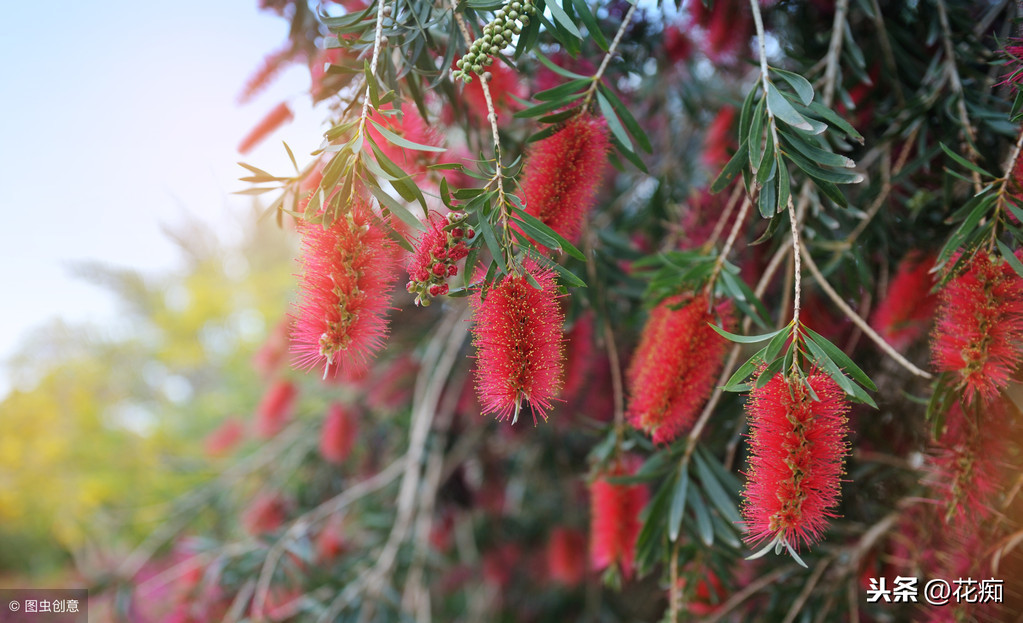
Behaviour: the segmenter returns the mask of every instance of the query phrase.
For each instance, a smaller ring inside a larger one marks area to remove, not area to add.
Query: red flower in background
[[[649,496],[646,486],[642,484],[625,485],[611,483],[606,479],[633,474],[638,467],[639,461],[628,461],[628,467],[619,464],[607,472],[598,476],[591,485],[591,540],[590,553],[594,569],[601,570],[616,564],[626,578],[631,577],[634,563],[636,540],[642,525],[639,516],[646,504]]]
[[[577,586],[585,576],[587,564],[587,549],[586,536],[581,531],[560,527],[554,529],[551,533],[546,552],[547,566],[551,579],[566,586]]]
[[[583,388],[595,361],[593,342],[594,321],[592,311],[579,316],[571,330],[566,336],[567,346],[565,374],[565,381],[561,396],[567,401],[572,400],[579,391]]]
[[[729,322],[730,304],[722,303],[714,313],[705,294],[701,294],[688,301],[675,297],[664,301],[653,310],[641,337],[640,345],[628,371],[630,398],[627,416],[632,425],[652,436],[655,443],[668,443],[688,431],[712,390],[729,344],[710,327],[718,315],[726,318],[726,329]],[[672,308],[684,303],[680,309]]]
[[[397,108],[398,114],[394,114],[390,105],[386,105],[383,111],[375,110],[369,118],[390,132],[413,143],[435,147],[439,147],[443,139],[439,131],[424,120],[415,106],[401,106]],[[439,152],[408,149],[394,144],[382,135],[378,128],[371,123],[366,123],[366,132],[383,154],[408,174],[421,174],[426,172],[427,166],[435,162]],[[365,149],[372,150],[367,141]]]
[[[933,282],[930,273],[936,257],[918,252],[910,252],[901,262],[894,277],[889,283],[888,290],[873,315],[871,324],[886,341],[898,350],[904,349],[926,332],[938,302],[937,296],[929,293]]]
[[[256,536],[273,532],[282,526],[287,517],[290,505],[287,501],[278,494],[268,493],[260,493],[243,513],[241,519],[242,526],[249,535]]]
[[[279,379],[273,383],[265,393],[257,409],[256,416],[255,433],[266,440],[278,434],[283,429],[293,416],[298,390],[293,382],[283,379]]]
[[[584,218],[593,206],[597,191],[602,181],[609,143],[609,136],[606,120],[588,115],[579,115],[571,119],[555,134],[536,143],[528,153],[521,182],[521,189],[527,212],[532,215],[573,243],[578,240]]]
[[[302,225],[301,292],[292,334],[292,349],[295,367],[306,370],[323,366],[325,377],[343,367],[349,375],[365,368],[369,359],[382,347],[387,333],[387,316],[395,255],[394,244],[374,221],[368,207],[359,201],[345,214],[340,216],[326,229],[315,223]]]
[[[932,340],[932,359],[938,371],[955,373],[963,390],[966,403],[971,404],[978,398],[989,404],[1008,383],[1023,357],[1023,280],[1005,260],[992,258],[982,251],[967,262],[964,272],[949,281],[940,293],[940,304]]]
[[[779,536],[793,548],[814,543],[820,539],[839,500],[843,461],[848,449],[845,438],[847,429],[845,394],[831,378],[817,371],[805,379],[819,399],[815,401],[802,383],[792,383],[782,374],[777,374],[763,387],[752,390],[747,409],[750,422],[750,455],[744,499],[743,514],[748,530],[747,542],[752,544]]]
[[[218,457],[224,456],[230,453],[241,441],[244,437],[245,433],[245,426],[241,419],[236,417],[230,417],[223,421],[221,425],[206,437],[204,445],[207,455]]]
[[[354,414],[351,410],[337,403],[332,403],[329,408],[321,430],[320,447],[321,455],[329,462],[337,464],[342,463],[349,455],[356,440],[358,424]]]
[[[525,91],[517,73],[500,62],[496,62],[486,69],[492,76],[488,83],[491,96],[499,121],[505,116],[500,113],[513,110],[519,106],[513,97],[525,98]],[[472,81],[465,85],[462,95],[462,100],[466,105],[468,112],[480,122],[487,124],[488,109],[479,76],[473,76]]]
[[[287,103],[282,102],[273,109],[259,122],[242,141],[238,147],[238,151],[242,154],[246,154],[271,134],[285,124],[293,119],[293,114]]]
[[[517,416],[523,400],[528,402],[535,424],[537,413],[544,418],[562,384],[563,362],[563,339],[562,330],[564,319],[558,300],[557,287],[552,269],[539,268],[533,260],[527,258],[522,268],[540,285],[540,289],[533,288],[524,274],[510,275],[488,290],[485,300],[479,292],[472,298],[473,316],[473,343],[477,347],[476,376],[477,391],[484,413],[496,413],[499,419]]]
[[[736,116],[736,109],[731,106],[724,106],[718,112],[708,128],[704,140],[703,162],[715,175],[728,162],[731,157],[728,150],[736,147],[734,135],[731,130]]]

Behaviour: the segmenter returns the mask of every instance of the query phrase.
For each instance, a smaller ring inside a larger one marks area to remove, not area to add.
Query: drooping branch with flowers
[[[923,603],[867,603],[860,578],[1008,578],[1023,565],[1020,487],[1023,335],[1023,176],[1019,45],[1005,42],[1018,9],[1011,3],[716,0],[645,5],[615,0],[471,0],[455,3],[383,0],[317,4],[285,0],[263,4],[291,21],[288,45],[269,57],[251,84],[274,74],[273,64],[309,58],[312,98],[328,121],[322,144],[293,175],[274,175],[246,162],[248,194],[275,193],[267,209],[300,239],[298,294],[286,324],[293,369],[278,365],[261,415],[274,491],[255,485],[244,533],[226,531],[203,543],[203,580],[182,593],[181,610],[214,612],[231,620],[690,620],[938,619],[943,613]],[[1008,600],[953,605],[954,617],[996,617],[1013,609]],[[291,116],[277,111],[242,144],[247,151]]]

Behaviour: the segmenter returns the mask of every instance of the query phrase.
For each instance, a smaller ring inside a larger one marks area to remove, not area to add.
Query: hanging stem
[[[383,19],[387,13],[385,0],[379,0],[377,10],[373,52],[370,65],[370,76],[375,77],[378,65],[380,51],[383,43],[382,28]],[[358,137],[364,137],[366,123],[369,115],[370,101],[370,97],[369,78],[366,79],[366,90],[357,132]]]
[[[639,2],[633,2],[626,14],[597,71],[592,77],[592,83],[587,91],[581,107],[581,111],[585,111],[589,106],[605,71],[634,15]]]

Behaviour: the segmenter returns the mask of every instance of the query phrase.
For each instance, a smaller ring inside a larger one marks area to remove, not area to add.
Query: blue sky
[[[265,94],[243,107],[236,103],[237,93],[265,56],[284,42],[288,23],[275,15],[258,11],[257,0],[187,0],[170,3],[120,2],[15,3],[7,7],[0,23],[0,210],[0,361],[11,355],[27,332],[53,318],[110,324],[116,320],[112,296],[72,276],[70,265],[87,260],[159,273],[179,266],[178,253],[160,229],[196,216],[228,240],[237,214],[249,200],[229,193],[243,188],[236,147],[242,137],[279,101],[289,100],[298,119],[243,159],[271,171],[290,171],[280,140],[287,140],[300,159],[319,144],[322,114],[312,110],[303,92],[308,86],[308,72],[300,66],[288,70]],[[0,369],[0,396],[10,390],[9,368]]]

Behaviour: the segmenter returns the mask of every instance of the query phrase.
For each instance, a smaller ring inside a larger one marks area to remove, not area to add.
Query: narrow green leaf
[[[773,67],[768,68],[786,81],[794,90],[804,105],[809,105],[813,99],[814,95],[814,91],[811,83],[802,76],[791,72]]]
[[[577,38],[581,39],[582,35],[575,24],[562,7],[558,4],[558,0],[550,0],[545,4],[550,11],[553,17],[565,30]]]
[[[964,167],[985,177],[992,178],[996,177],[993,174],[964,158],[950,149],[941,141],[940,146],[943,151],[956,162]]]
[[[575,94],[586,87],[592,84],[592,79],[576,79],[535,94],[533,98],[540,101],[558,101],[563,99],[569,95]]]
[[[582,79],[591,80],[593,76],[585,76],[572,72],[557,65],[551,61],[539,52],[535,54],[535,58],[543,65],[555,73],[564,77],[574,79]]]
[[[598,91],[603,94],[614,109],[630,133],[647,153],[652,153],[652,146],[646,133],[626,106],[621,101],[613,91],[602,82],[598,83]]]
[[[680,467],[677,483],[674,489],[670,506],[668,526],[669,530],[669,537],[672,542],[676,541],[679,535],[686,503],[686,499],[689,480],[688,471],[683,463]]]
[[[737,369],[725,384],[725,388],[737,388],[744,383],[741,383],[755,372],[758,367],[764,363],[763,353],[763,349],[751,357]],[[729,391],[744,391],[746,390],[730,389]],[[748,384],[745,389],[749,389]]]
[[[605,118],[612,133],[621,143],[627,146],[630,151],[633,151],[632,143],[627,132],[615,113],[613,108],[602,92],[597,90],[597,99],[602,114]]]
[[[566,239],[534,216],[519,208],[512,206],[513,213],[521,219],[523,225],[527,225],[534,231],[540,232],[542,236],[552,240],[554,244],[545,244],[548,248],[555,249],[559,248],[573,257],[581,261],[586,261],[586,256]]]
[[[426,229],[422,222],[414,216],[411,212],[383,190],[374,184],[366,184],[371,192],[378,200],[383,207],[407,225],[419,231],[425,231]]]
[[[498,265],[502,273],[506,273],[507,271],[501,246],[499,245],[493,229],[488,221],[484,220],[480,224],[480,228],[484,237],[484,240],[492,256]]]
[[[697,533],[701,541],[708,547],[712,546],[714,541],[714,533],[710,513],[704,500],[697,489],[689,497],[691,501],[690,506],[692,508],[696,523],[696,527]]]
[[[773,338],[781,332],[786,331],[788,327],[783,328],[773,332],[765,334],[748,336],[744,336],[731,333],[720,327],[712,323],[708,323],[711,328],[728,340],[737,343],[748,344],[764,342]]]
[[[812,177],[816,179],[837,184],[850,184],[863,182],[863,175],[853,171],[841,170],[827,169],[820,165],[819,162],[805,156],[798,150],[794,149],[787,149],[783,148],[782,150],[786,157],[796,164],[799,168]]]
[[[572,3],[579,17],[587,29],[589,35],[601,50],[607,52],[609,45],[604,35],[599,26],[595,17],[584,0],[572,0]]]
[[[715,477],[705,458],[699,454],[694,454],[697,472],[704,491],[710,499],[711,503],[715,506],[725,519],[733,523],[741,523],[741,517],[732,498],[725,490]]]
[[[819,102],[815,101],[808,106],[809,111],[840,129],[850,138],[861,144],[864,144],[864,138],[846,120]]]
[[[803,329],[811,340],[817,344],[840,366],[855,380],[871,391],[877,391],[877,387],[865,372],[841,350],[821,335],[804,325]]]
[[[747,143],[743,142],[714,181],[710,189],[712,193],[717,193],[729,186],[734,179],[749,162],[749,153],[747,147]]]
[[[798,112],[795,109],[778,89],[769,80],[767,83],[767,98],[766,98],[768,109],[776,118],[795,128],[806,131],[813,131],[814,127]]]
[[[758,208],[763,218],[772,218],[775,214],[784,210],[785,206],[779,206],[777,203],[777,196],[776,185],[772,184],[761,187],[758,199]]]
[[[432,152],[445,152],[446,148],[420,144],[411,141],[395,134],[374,120],[369,118],[370,123],[374,125],[384,138],[394,145],[405,148],[414,150]]]
[[[1001,241],[999,240],[996,242],[1002,256],[1016,272],[1019,276],[1023,277],[1023,265],[1010,248]]]
[[[820,164],[820,165],[843,168],[855,168],[855,162],[851,159],[836,153],[823,149],[811,144],[807,138],[792,134],[780,129],[779,132],[784,143],[796,150],[812,161]]]

